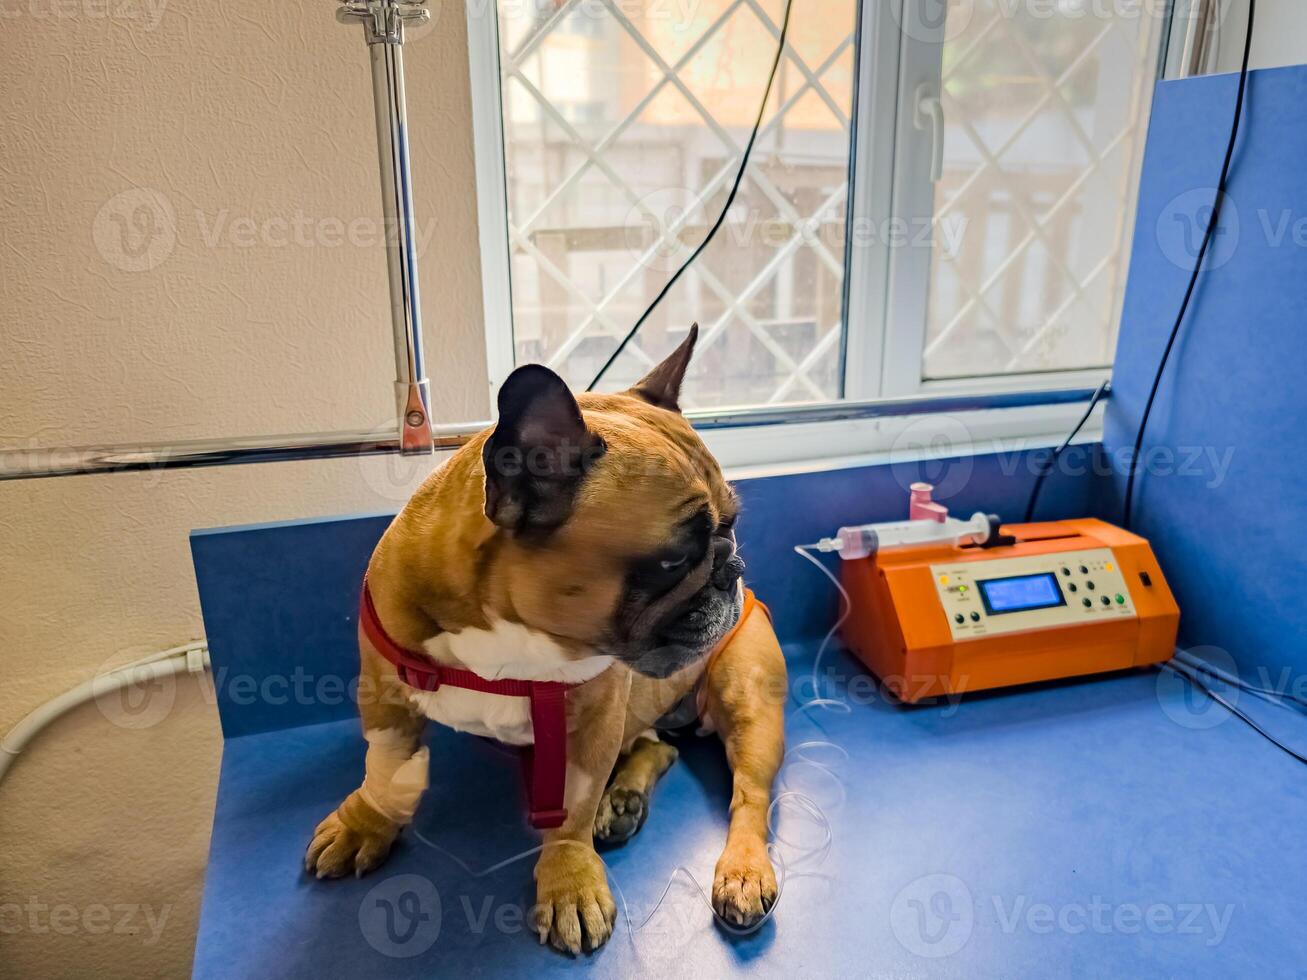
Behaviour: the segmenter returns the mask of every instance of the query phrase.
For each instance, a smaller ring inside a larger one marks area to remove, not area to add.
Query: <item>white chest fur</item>
[[[613,664],[612,656],[593,656],[578,660],[570,658],[564,649],[549,636],[518,624],[495,620],[489,630],[466,629],[458,633],[444,633],[424,642],[424,649],[437,663],[469,669],[487,680],[510,679],[579,683],[593,678]],[[410,698],[427,717],[455,729],[517,745],[532,744],[533,738],[529,700],[524,698],[482,693],[444,686],[434,693],[410,691]]]

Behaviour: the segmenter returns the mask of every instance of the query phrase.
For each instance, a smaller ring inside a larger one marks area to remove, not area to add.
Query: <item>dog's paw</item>
[[[612,935],[616,914],[616,907],[608,886],[603,863],[590,846],[568,843],[546,846],[536,867],[537,903],[532,910],[532,927],[543,944],[547,942],[561,951],[576,955],[583,950],[592,951],[604,944]]]
[[[646,792],[611,784],[602,797],[596,815],[594,826],[594,839],[607,843],[621,843],[631,838],[641,829],[648,814],[649,798]]]
[[[757,923],[774,904],[777,894],[777,885],[774,872],[763,842],[749,837],[744,843],[729,844],[716,865],[712,894],[713,906],[718,915],[731,924],[747,928]]]
[[[357,829],[347,825],[336,810],[319,824],[305,854],[305,870],[320,879],[342,877],[352,872],[359,877],[373,870],[385,861],[399,829],[393,824],[379,820],[377,826],[366,829]]]

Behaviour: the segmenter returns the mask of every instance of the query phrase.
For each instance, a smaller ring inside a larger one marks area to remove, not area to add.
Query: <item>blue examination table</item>
[[[361,575],[387,514],[196,532],[192,546],[226,738],[194,968],[198,978],[559,976],[754,977],[1303,976],[1307,961],[1307,771],[1172,675],[1149,671],[991,693],[913,709],[894,704],[836,643],[822,668],[825,687],[848,711],[803,710],[811,685],[794,683],[786,730],[791,750],[778,788],[814,802],[778,807],[775,846],[784,887],[775,916],[753,935],[737,937],[717,926],[690,876],[707,889],[725,836],[731,783],[721,748],[714,739],[682,739],[680,760],[657,788],[646,827],[629,844],[603,852],[620,906],[616,934],[603,950],[574,960],[539,945],[527,926],[534,855],[503,865],[539,842],[525,824],[517,760],[493,744],[431,726],[432,788],[386,864],[367,878],[320,882],[303,873],[302,856],[314,826],[360,783],[365,748],[348,688],[357,669],[355,605]],[[1307,504],[1301,409],[1288,410],[1306,354],[1307,250],[1265,240],[1257,214],[1306,206],[1307,74],[1290,69],[1255,73],[1230,193],[1243,222],[1239,247],[1202,280],[1178,364],[1162,388],[1149,439],[1163,445],[1235,446],[1221,484],[1146,476],[1139,497],[1141,521],[1179,598],[1185,641],[1228,649],[1242,668],[1307,673],[1301,578],[1268,571],[1302,567],[1301,543],[1277,530],[1280,519],[1300,528]],[[742,481],[742,542],[750,583],[774,611],[793,679],[804,679],[838,604],[830,585],[789,549],[841,526],[903,516],[906,486],[917,478],[961,488],[943,501],[959,514],[981,509],[1019,518],[1036,468],[998,454]],[[1224,76],[1159,85],[1141,193],[1131,276],[1104,444],[1072,447],[1086,459],[1107,459],[1128,443],[1187,274],[1167,243],[1168,207],[1218,173],[1235,81]],[[1048,481],[1042,516],[1118,516],[1121,468],[1089,465]],[[1303,746],[1304,717],[1245,697],[1239,702],[1279,736]],[[1245,512],[1248,495],[1275,502],[1275,513]]]

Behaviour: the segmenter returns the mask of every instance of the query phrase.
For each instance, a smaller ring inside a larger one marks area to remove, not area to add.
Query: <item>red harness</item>
[[[433,692],[444,686],[503,696],[529,698],[534,741],[522,754],[523,770],[527,785],[531,825],[538,829],[558,828],[566,820],[565,793],[567,759],[566,692],[575,685],[565,683],[519,680],[487,680],[471,671],[442,666],[397,644],[386,632],[379,619],[365,579],[360,600],[360,625],[367,639],[380,654],[395,666],[401,682],[419,690]],[[756,606],[762,606],[747,589],[745,605],[738,623],[709,656],[710,661],[730,642]]]

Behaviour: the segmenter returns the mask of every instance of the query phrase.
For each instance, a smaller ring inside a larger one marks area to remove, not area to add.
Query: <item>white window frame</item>
[[[1223,30],[1229,18],[1231,0],[1173,0],[1169,34],[1165,46],[1164,69],[1160,76],[1168,79],[1187,77],[1217,71]]]
[[[886,289],[880,387],[872,397],[930,396],[945,393],[973,393],[1029,391],[1096,386],[1110,376],[1111,364],[1088,368],[1026,373],[1008,373],[932,380],[923,377],[932,250],[921,248],[891,249]],[[898,115],[894,123],[893,189],[886,213],[914,216],[935,214],[935,185],[930,176],[935,137],[928,126],[919,125],[914,105],[919,96],[939,98],[942,86],[942,58],[945,23],[931,27],[931,18],[919,14],[906,19],[915,26],[910,35],[904,31],[898,57]],[[937,5],[940,0],[895,0],[899,5]],[[1137,195],[1137,177],[1132,174],[1126,195],[1133,200]],[[1114,315],[1119,318],[1121,309],[1119,296]],[[1133,235],[1133,215],[1127,233]],[[1178,0],[1181,5],[1198,0]]]
[[[850,401],[931,397],[944,394],[973,395],[1092,388],[1110,376],[1110,367],[1029,374],[1006,374],[965,379],[925,380],[922,375],[930,249],[891,248],[884,234],[872,234],[862,246],[848,250],[845,299],[844,398]],[[910,454],[945,456],[1055,445],[1079,418],[1082,403],[1021,408],[981,409],[943,416],[786,424],[782,440],[773,426],[705,431],[705,440],[726,466],[757,471],[871,463]],[[859,11],[859,81],[854,103],[853,155],[860,178],[852,181],[850,220],[876,229],[877,216],[932,213],[933,183],[928,179],[932,134],[917,127],[899,93],[940,84],[940,48],[899,30],[905,5],[933,0],[862,0]],[[491,398],[515,365],[498,20],[494,2],[466,3],[488,381]],[[1101,438],[1101,406],[1077,441]],[[1177,11],[1199,0],[1177,0]]]

